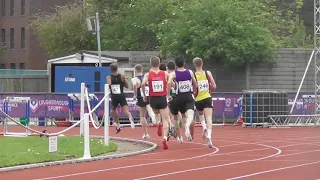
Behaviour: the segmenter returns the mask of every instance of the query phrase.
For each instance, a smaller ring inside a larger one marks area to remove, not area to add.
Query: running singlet
[[[139,86],[141,87],[137,88],[137,98],[143,98],[143,94],[142,90],[141,85]],[[149,87],[147,86],[145,86],[145,93],[148,98],[149,95]],[[140,84],[142,83],[144,75],[139,75],[141,76],[135,76],[140,80]]]
[[[195,76],[198,83],[198,93],[195,99],[195,101],[200,101],[204,99],[209,98],[211,97],[209,85],[209,80],[208,82],[207,76],[205,71],[204,71],[200,74],[195,73]]]
[[[159,96],[166,96],[167,94],[167,81],[165,71],[159,71],[158,74],[150,70],[149,73],[148,83],[149,87],[149,95],[150,97]]]
[[[173,87],[171,88],[170,95],[172,98],[175,98],[177,94],[177,89],[178,85],[176,81],[172,81],[175,83],[175,88]]]
[[[177,94],[191,94],[193,92],[192,89],[192,78],[189,70],[187,69],[184,71],[179,71],[177,70],[175,71],[176,75],[176,79],[178,86],[177,90]]]
[[[121,77],[121,74],[116,74],[118,75],[111,75],[111,94],[114,95],[118,95],[123,94],[123,90],[124,84]]]

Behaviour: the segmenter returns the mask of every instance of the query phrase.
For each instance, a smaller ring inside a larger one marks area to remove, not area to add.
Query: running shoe
[[[131,128],[134,129],[135,127],[134,120],[132,119],[128,119],[130,120]]]
[[[120,132],[121,130],[121,128],[120,127],[116,127],[116,134]]]
[[[181,144],[183,143],[183,137],[177,137],[178,142]]]
[[[157,134],[160,138],[162,135],[162,127],[161,123],[158,123],[158,125],[157,129],[158,127],[157,132]]]
[[[145,134],[141,137],[144,139],[147,139],[151,137],[147,134]]]
[[[208,138],[208,146],[209,148],[213,148],[213,146],[211,138]]]
[[[164,138],[162,144],[163,142],[163,149],[168,149],[167,140],[165,139]]]

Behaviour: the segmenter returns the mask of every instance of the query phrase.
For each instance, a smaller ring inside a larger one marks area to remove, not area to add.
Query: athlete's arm
[[[216,84],[211,72],[209,71],[207,71],[208,78],[211,89],[214,90],[216,89]]]
[[[106,80],[107,78],[107,85],[108,83],[110,87],[111,85],[111,76],[107,76]]]
[[[132,86],[134,94],[134,97],[138,96],[137,95],[137,87],[138,89],[137,85],[137,81],[136,77],[135,77],[131,79],[131,82],[133,86]]]
[[[192,80],[193,89],[194,93],[198,88],[198,85],[193,72],[190,70],[190,72]]]
[[[150,73],[146,73],[144,76],[144,77],[141,83],[141,87],[143,95],[143,97],[146,97],[145,90],[146,83],[148,82],[149,74]]]
[[[124,85],[125,88],[128,88],[129,86],[124,75],[121,75],[122,81]]]
[[[169,76],[167,84],[167,96],[170,96],[170,92],[172,87],[174,77],[175,79],[176,77],[176,76],[175,72],[173,72],[169,74]]]

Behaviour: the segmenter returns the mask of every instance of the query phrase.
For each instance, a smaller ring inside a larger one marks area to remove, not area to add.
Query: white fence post
[[[84,115],[84,152],[83,159],[86,159],[91,158],[90,147],[90,140],[89,125],[89,114],[87,113],[85,114]]]
[[[104,95],[107,96],[104,102],[104,144],[105,146],[109,146],[109,123],[110,125],[109,118],[109,94],[110,96],[109,91],[109,85],[107,84],[105,84],[104,89]]]
[[[81,120],[84,116],[84,111],[85,95],[85,83],[81,83],[81,87],[80,102],[80,118]],[[83,120],[80,124],[80,136],[83,136],[84,130],[84,124]]]

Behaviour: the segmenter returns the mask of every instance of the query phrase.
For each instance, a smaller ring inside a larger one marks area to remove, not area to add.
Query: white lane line
[[[244,178],[258,175],[272,172],[284,170],[289,169],[305,166],[311,165],[318,164],[320,163],[320,161],[315,161],[317,162],[314,162],[302,164],[291,166],[289,166],[281,168],[273,169],[265,171],[262,171],[254,173],[241,176],[235,177],[228,179],[226,180],[232,180]]]
[[[212,153],[203,154],[203,155],[186,158],[169,160],[165,161],[156,162],[140,164],[125,166],[112,168],[96,170],[92,171],[88,171],[79,173],[70,174],[58,176],[54,176],[45,178],[33,179],[36,180],[43,180],[56,179],[70,177],[74,176],[78,176],[83,175],[96,173],[100,172],[104,172],[108,171],[124,169],[129,168],[139,167],[151,165],[155,165],[159,164],[176,162],[190,160],[199,158],[204,157],[217,153],[219,150],[220,149],[214,146],[215,151],[211,152]]]
[[[270,158],[278,155],[281,154],[281,149],[279,149],[275,147],[262,144],[256,144],[259,145],[271,148],[276,150],[277,152],[271,155],[260,158],[248,160],[243,161],[239,161],[230,163],[217,165],[201,167],[202,168],[195,168],[186,170],[171,172],[172,173],[167,173],[151,176],[140,178],[134,179],[136,180],[140,180],[156,178],[161,177],[178,174],[183,173],[190,172],[207,169],[219,167],[221,167],[233,165],[245,163],[258,161]]]

